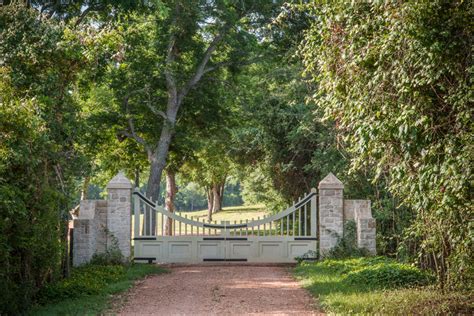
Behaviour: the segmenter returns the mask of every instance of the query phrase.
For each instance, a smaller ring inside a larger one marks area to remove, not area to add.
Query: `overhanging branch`
[[[230,24],[225,24],[218,34],[216,35],[210,43],[203,56],[196,69],[194,74],[184,86],[181,90],[178,97],[178,105],[190,90],[192,88],[197,84],[202,77],[204,73],[206,67],[213,53],[216,49],[218,45],[222,40],[227,32],[230,28]]]
[[[129,130],[129,132],[125,131],[121,131],[121,134],[129,138],[133,139],[138,143],[144,146],[144,148],[148,156],[151,157],[152,153],[152,149],[151,148],[145,140],[136,133],[133,118],[130,113],[128,101],[129,101],[130,94],[124,98],[123,102],[123,106],[125,107],[127,118]]]

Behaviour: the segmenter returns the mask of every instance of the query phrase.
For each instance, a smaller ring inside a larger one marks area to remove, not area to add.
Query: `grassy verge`
[[[40,300],[41,304],[30,310],[29,315],[92,315],[99,314],[109,308],[113,295],[125,291],[131,287],[135,280],[143,278],[147,275],[164,273],[166,271],[158,266],[142,264],[135,264],[128,266],[103,266],[87,265],[73,270],[71,277],[49,286],[40,293]]]
[[[322,308],[328,313],[345,314],[425,314],[471,314],[474,310],[474,303],[472,293],[449,292],[444,294],[433,286],[429,284],[433,279],[415,268],[397,263],[381,257],[372,259],[365,258],[337,260],[328,260],[316,263],[301,263],[294,271],[295,275],[319,302]]]

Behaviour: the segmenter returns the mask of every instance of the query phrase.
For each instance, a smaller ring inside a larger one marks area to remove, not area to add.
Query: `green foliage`
[[[409,265],[399,263],[385,257],[373,257],[369,258],[356,258],[341,260],[326,260],[315,263],[305,262],[296,267],[294,271],[295,275],[302,283],[318,300],[325,312],[340,314],[407,314],[440,315],[461,313],[462,314],[472,314],[474,307],[471,294],[463,292],[453,292],[443,293],[437,289],[430,286],[420,286],[433,282],[434,278],[431,274]]]
[[[416,219],[410,230],[406,232],[406,249],[419,255],[420,263],[437,271],[439,280],[455,287],[473,285],[474,269],[473,237],[472,176],[473,99],[472,78],[472,23],[474,16],[469,1],[423,1],[419,2],[354,2],[350,4],[339,2],[317,2],[308,6],[315,18],[301,49],[307,74],[319,85],[313,98],[325,111],[326,117],[336,121],[339,130],[352,157],[353,169],[368,168],[374,170],[377,176],[387,175],[389,189],[400,201],[416,211]]]
[[[367,249],[357,247],[356,230],[357,229],[355,221],[351,220],[344,223],[344,230],[343,228],[344,235],[338,238],[337,244],[326,254],[325,253],[325,258],[332,259],[340,259],[352,257],[360,257],[369,256],[370,254]]]
[[[0,314],[18,314],[32,303],[38,290],[51,280],[57,279],[67,264],[67,252],[65,248],[68,212],[72,207],[73,198],[76,192],[76,180],[83,164],[83,157],[76,148],[76,142],[81,131],[81,125],[77,119],[78,108],[70,94],[77,74],[83,62],[83,57],[72,32],[67,37],[64,25],[51,21],[39,19],[37,12],[22,5],[0,6],[0,198]]]
[[[41,301],[40,299],[41,306],[37,306],[28,312],[29,314],[36,315],[70,315],[77,314],[81,315],[98,314],[102,313],[106,308],[111,307],[109,304],[111,294],[115,294],[126,290],[132,286],[135,280],[145,277],[146,275],[163,273],[165,270],[154,265],[136,264],[128,266],[118,265],[111,265],[103,266],[89,264],[73,269],[71,277],[49,285],[40,292]]]
[[[69,298],[76,298],[85,295],[92,295],[100,293],[107,285],[109,283],[116,282],[123,277],[126,271],[125,267],[121,265],[101,265],[91,264],[73,269],[71,276],[56,283],[49,284],[42,289],[39,294],[39,301],[42,303],[60,301]]]
[[[341,145],[341,139],[336,133],[333,121],[322,122],[323,113],[318,107],[318,100],[308,100],[308,96],[312,95],[318,82],[309,85],[303,73],[304,67],[295,52],[304,34],[303,30],[309,27],[312,16],[306,8],[295,10],[295,6],[287,3],[269,26],[267,45],[262,62],[242,70],[238,76],[238,102],[241,103],[242,126],[234,130],[234,156],[247,168],[243,173],[242,179],[244,200],[249,203],[264,203],[271,209],[277,211],[288,206],[288,204],[317,186],[319,181],[330,172],[334,173],[346,184],[345,196],[349,198],[367,198],[372,200],[373,212],[377,220],[379,239],[383,244],[383,252],[394,255],[402,228],[406,226],[410,219],[408,210],[398,208],[399,204],[386,190],[383,182],[373,186],[368,180],[369,169],[348,175],[349,155]]]
[[[312,261],[317,259],[318,257],[319,259],[319,251],[316,251],[310,250],[300,256],[295,257],[295,259],[299,265],[300,263],[307,261]]]
[[[197,183],[191,182],[185,182],[186,179],[182,179],[178,176],[178,192],[176,196],[175,203],[176,210],[181,211],[190,211],[201,210],[207,208],[207,201],[206,192]],[[223,206],[238,206],[243,204],[241,193],[241,187],[238,179],[230,178],[225,185],[223,202]]]
[[[117,238],[107,230],[106,233],[111,243],[104,252],[99,253],[95,253],[91,258],[90,263],[94,265],[119,265],[123,263],[125,259],[119,247],[119,243]]]
[[[191,211],[205,209],[207,206],[207,201],[205,193],[203,189],[197,184],[193,182],[188,183],[181,186],[180,182],[181,178],[178,178],[178,192],[176,196],[175,203],[176,210],[183,211]]]
[[[390,288],[414,286],[427,285],[434,279],[431,276],[415,267],[406,264],[396,263],[380,263],[375,265],[371,265],[349,273],[347,275],[346,281],[352,283],[352,284],[363,283],[367,284],[367,286],[375,288]]]
[[[251,68],[241,75],[241,98],[244,121],[244,127],[235,131],[236,147],[236,155],[243,164],[250,165],[256,187],[268,186],[263,190],[251,190],[264,195],[271,192],[271,188],[276,189],[286,203],[308,193],[329,171],[336,172],[344,168],[345,163],[342,156],[335,146],[334,134],[329,126],[324,124],[318,120],[318,113],[313,113],[314,108],[304,103],[305,99],[310,90],[301,77],[302,66],[294,61],[287,65],[288,61],[282,58],[275,60],[271,60]]]
[[[327,259],[318,264],[326,268],[335,273],[342,274],[345,283],[360,286],[365,286],[371,289],[387,289],[391,288],[427,285],[433,281],[432,275],[413,266],[397,262],[395,260],[384,257],[373,257],[369,258],[356,258],[341,260]]]

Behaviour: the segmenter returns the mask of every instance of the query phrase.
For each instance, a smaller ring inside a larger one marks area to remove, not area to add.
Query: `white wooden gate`
[[[197,263],[205,261],[239,261],[277,263],[295,262],[295,258],[316,251],[317,247],[317,198],[316,189],[312,191],[286,210],[267,217],[231,223],[227,222],[209,222],[201,221],[171,213],[162,207],[154,203],[137,190],[133,193],[134,197],[134,226],[133,230],[134,254],[134,260],[162,263]],[[171,221],[173,234],[169,236],[165,234],[165,224],[168,217]]]

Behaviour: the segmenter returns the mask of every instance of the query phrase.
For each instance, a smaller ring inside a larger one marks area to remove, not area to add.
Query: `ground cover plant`
[[[468,293],[458,292],[444,293],[433,286],[435,279],[432,274],[421,270],[411,265],[400,263],[394,260],[383,257],[368,258],[328,259],[315,263],[303,262],[295,268],[294,274],[318,301],[325,312],[342,314],[355,313],[411,314],[435,314],[458,313],[472,313],[474,309],[474,301]]]
[[[139,264],[127,265],[103,265],[89,264],[73,269],[70,277],[48,285],[41,290],[39,294],[39,303],[36,307],[29,311],[29,315],[79,315],[98,314],[111,307],[110,304],[112,296],[128,289],[132,286],[135,280],[142,278],[148,275],[164,273],[164,269],[154,265]]]

